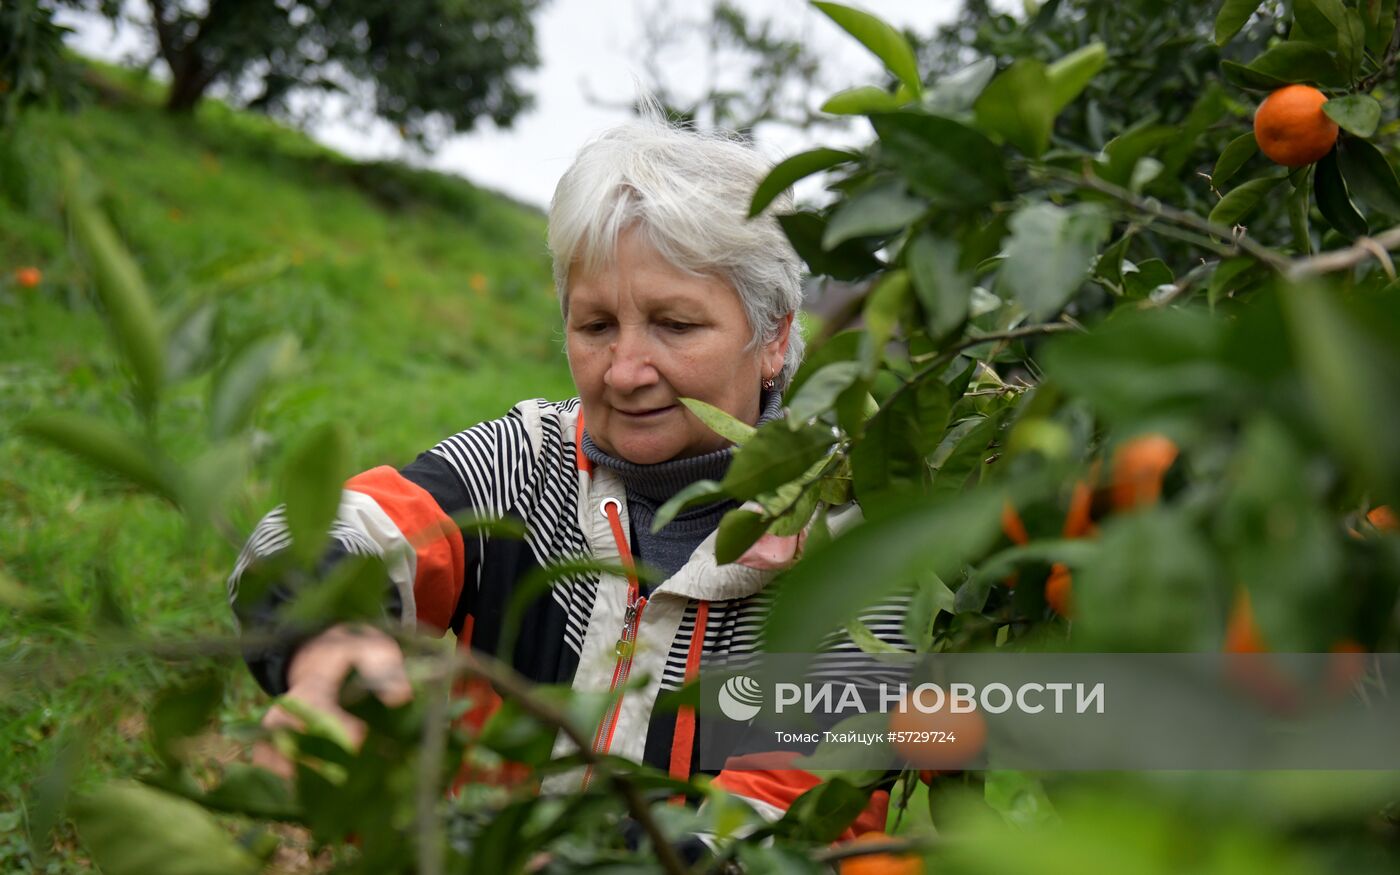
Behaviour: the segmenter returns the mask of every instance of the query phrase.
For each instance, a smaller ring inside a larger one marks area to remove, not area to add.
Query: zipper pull
[[[627,606],[624,616],[624,624],[621,635],[615,646],[615,652],[618,657],[622,657],[631,645],[635,635],[635,624],[641,612],[647,601],[645,597],[639,597]]]

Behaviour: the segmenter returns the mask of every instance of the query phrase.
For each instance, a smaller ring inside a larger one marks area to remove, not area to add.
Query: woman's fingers
[[[356,749],[363,741],[368,729],[363,722],[340,707],[339,694],[344,681],[353,672],[365,688],[390,707],[400,706],[412,698],[412,688],[407,675],[402,651],[392,637],[373,628],[340,626],[331,629],[305,644],[294,656],[288,674],[290,685],[288,692],[263,716],[262,727],[271,733],[280,730],[305,731],[310,729]],[[286,778],[293,774],[292,762],[272,743],[264,739],[253,747],[253,764]]]

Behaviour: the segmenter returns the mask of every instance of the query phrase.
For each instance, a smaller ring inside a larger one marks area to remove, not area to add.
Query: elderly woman
[[[392,578],[391,609],[408,625],[453,632],[462,644],[495,655],[534,681],[602,692],[645,676],[611,707],[594,734],[594,749],[647,763],[683,779],[695,773],[696,714],[653,711],[659,694],[682,686],[703,655],[752,651],[770,598],[773,557],[720,566],[714,555],[717,525],[734,503],[725,501],[688,509],[654,533],[656,509],[681,489],[700,479],[723,479],[733,449],[679,403],[694,397],[754,425],[779,416],[781,395],[801,360],[802,340],[793,323],[801,299],[800,262],[774,218],[745,219],[752,191],[770,168],[751,149],[728,139],[643,120],[610,131],[585,147],[559,183],[549,214],[549,242],[577,399],[521,401],[506,415],[448,438],[403,468],[378,467],[349,480],[333,533],[336,552],[384,555]],[[352,667],[380,681],[379,694],[389,700],[407,696],[402,653],[388,635],[336,627],[290,650],[252,651],[248,662],[263,688],[334,711],[340,683]],[[630,556],[658,571],[661,582],[649,589],[632,576],[597,575],[563,581],[530,604],[512,652],[500,652],[503,619],[519,584],[539,567],[578,555],[626,565]],[[720,782],[772,815],[817,781],[804,772],[723,772]],[[271,512],[254,532],[231,579],[231,592],[249,565],[286,546],[288,537],[280,510]],[[449,519],[466,511],[517,518],[524,525],[523,540],[461,536]],[[239,610],[247,626],[269,623],[287,591],[275,587],[269,597]],[[883,828],[884,793],[855,832]],[[898,636],[897,617],[873,629],[884,637]],[[274,709],[269,726],[291,719]]]

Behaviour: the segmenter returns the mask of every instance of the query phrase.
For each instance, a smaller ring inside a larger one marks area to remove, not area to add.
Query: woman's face
[[[681,396],[705,401],[750,424],[758,420],[760,383],[781,371],[791,318],[782,325],[777,339],[750,350],[751,327],[737,293],[727,282],[713,277],[696,276],[674,267],[631,230],[621,234],[613,264],[591,275],[571,276],[566,321],[567,349],[574,382],[580,394],[587,432],[603,451],[632,463],[649,464],[706,453],[728,445],[679,403]]]

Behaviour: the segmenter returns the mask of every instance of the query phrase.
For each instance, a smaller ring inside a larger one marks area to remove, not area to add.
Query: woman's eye
[[[690,330],[696,327],[694,323],[688,323],[675,320],[666,320],[661,325],[668,330],[680,333]]]
[[[582,326],[581,330],[587,334],[600,334],[606,331],[609,327],[608,322],[591,322]]]

